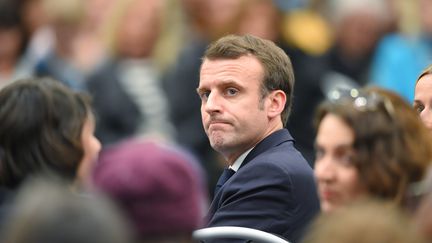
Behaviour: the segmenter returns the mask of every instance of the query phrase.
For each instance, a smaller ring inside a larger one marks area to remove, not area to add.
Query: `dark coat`
[[[319,202],[313,175],[313,171],[301,154],[294,147],[294,141],[287,129],[282,129],[271,134],[257,145],[247,156],[239,169],[222,187],[215,196],[210,208],[208,216],[209,221],[208,226],[239,226],[252,228],[275,234],[293,242],[298,242],[309,223],[319,211]]]

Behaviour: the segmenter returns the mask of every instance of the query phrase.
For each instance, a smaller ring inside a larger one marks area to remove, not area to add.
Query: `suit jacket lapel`
[[[287,129],[281,129],[273,133],[256,145],[246,157],[240,167],[239,170],[246,164],[260,154],[267,150],[284,142],[289,141],[294,141],[294,140]],[[219,206],[221,196],[221,192],[219,190],[214,196],[214,198],[211,203],[206,219],[210,220]]]
[[[294,140],[287,129],[281,129],[279,130],[274,132],[257,144],[254,148],[246,157],[241,165],[239,169],[257,156],[267,150],[284,142],[289,141],[289,140],[294,141]]]

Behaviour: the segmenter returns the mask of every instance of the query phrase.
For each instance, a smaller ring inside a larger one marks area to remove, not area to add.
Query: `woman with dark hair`
[[[38,174],[54,175],[65,179],[76,185],[83,185],[87,184],[92,165],[96,158],[101,146],[98,140],[93,136],[94,126],[94,119],[89,100],[85,95],[74,92],[59,82],[51,79],[44,78],[40,79],[29,79],[16,81],[0,91],[0,186],[9,189],[16,189],[27,177]]]
[[[409,193],[412,184],[422,180],[432,158],[432,140],[429,133],[413,109],[402,98],[391,92],[375,88],[361,90],[336,91],[330,95],[330,100],[322,104],[318,110],[316,117],[317,132],[316,147],[315,175],[318,186],[321,208],[325,213],[345,205],[349,204],[359,198],[366,197],[378,198],[391,201],[400,206],[406,206],[406,197]]]

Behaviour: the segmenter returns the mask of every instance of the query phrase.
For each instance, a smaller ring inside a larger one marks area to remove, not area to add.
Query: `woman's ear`
[[[268,110],[268,117],[270,118],[274,118],[281,115],[285,107],[286,101],[287,100],[286,95],[282,90],[275,90],[270,92],[267,98],[268,98],[269,105]]]

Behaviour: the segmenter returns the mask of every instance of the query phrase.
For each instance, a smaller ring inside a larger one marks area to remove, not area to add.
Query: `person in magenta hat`
[[[94,172],[94,183],[96,188],[100,190],[117,203],[134,225],[138,242],[192,242],[191,237],[193,230],[197,229],[201,224],[203,208],[205,200],[204,184],[201,169],[192,156],[174,146],[148,140],[128,140],[119,144],[109,147],[100,154],[99,163]]]

